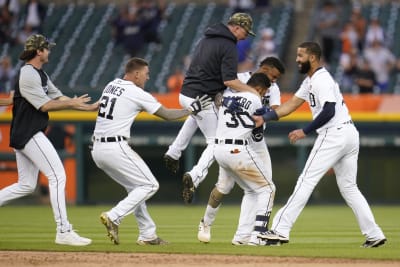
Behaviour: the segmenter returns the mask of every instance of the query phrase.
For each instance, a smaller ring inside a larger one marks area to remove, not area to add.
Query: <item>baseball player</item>
[[[270,157],[265,143],[262,137],[253,135],[254,123],[251,116],[257,109],[262,107],[261,98],[249,92],[235,92],[228,89],[224,92],[224,97],[235,97],[238,101],[240,105],[240,109],[233,112],[223,105],[219,111],[219,117],[215,140],[214,151],[215,158],[220,167],[219,172],[218,183],[228,183],[229,180],[236,182],[244,191],[242,202],[239,224],[243,224],[245,220],[250,226],[248,245],[265,245],[265,241],[259,239],[258,234],[266,231],[270,213],[272,209],[275,192],[275,186],[272,180],[272,171]],[[247,84],[253,87],[263,96],[270,85],[270,82],[265,74],[261,73],[255,73],[249,80]],[[198,240],[205,242],[201,238],[201,228],[209,224],[204,219],[200,222]],[[210,201],[214,206],[219,204],[211,195]]]
[[[320,61],[321,55],[321,47],[315,42],[304,42],[298,47],[296,60],[300,73],[307,75],[300,87],[293,97],[275,110],[268,111],[262,116],[254,116],[257,125],[289,115],[307,100],[313,116],[313,121],[302,129],[297,129],[289,133],[289,140],[293,144],[315,130],[318,135],[304,168],[298,179],[295,189],[287,202],[274,216],[271,231],[258,235],[262,238],[275,243],[288,243],[291,228],[304,207],[316,185],[327,171],[332,168],[336,175],[336,180],[341,194],[354,213],[362,233],[367,238],[362,247],[366,248],[377,247],[385,243],[386,239],[381,229],[376,223],[369,205],[357,186],[356,180],[357,172],[357,162],[359,150],[359,134],[351,119],[350,115],[337,84],[329,73],[322,65]]]
[[[238,60],[236,44],[238,40],[243,40],[249,35],[255,35],[252,29],[252,18],[247,13],[235,13],[230,18],[227,25],[220,23],[212,25],[205,31],[205,35],[199,42],[193,54],[191,63],[186,73],[184,81],[179,97],[180,105],[186,108],[196,97],[208,94],[214,101],[217,94],[222,92],[228,87],[238,91],[249,91],[258,94],[254,89],[237,79],[237,70]],[[208,144],[201,156],[206,158],[206,162],[213,157],[212,149],[217,123],[217,108],[213,102],[211,108],[203,110],[198,114],[194,118],[201,131],[206,138]],[[183,176],[183,197],[185,202],[190,203],[192,200],[194,189],[192,178],[198,170],[193,170]]]
[[[167,168],[175,174],[179,168],[179,159],[183,150],[187,147],[191,139],[198,127],[194,117],[188,117],[185,121],[174,142],[170,145],[168,150],[164,156],[164,160]],[[279,59],[274,57],[267,57],[260,63],[259,67],[256,71],[256,73],[260,72],[265,73],[272,82],[271,86],[263,98],[264,103],[273,108],[280,105],[280,92],[279,87],[276,83],[277,79],[285,72],[285,68]],[[193,187],[189,194],[184,194],[184,197],[189,197],[183,200],[187,203],[191,203],[195,188],[204,180],[208,172],[208,167],[213,163],[214,159],[213,157],[208,157],[202,156],[191,172],[185,173],[185,177],[193,179]],[[241,82],[246,83],[251,76],[251,72],[237,73],[237,76]]]
[[[225,177],[218,177],[220,178],[211,192],[205,214],[199,225],[198,237],[199,241],[207,243],[211,241],[211,226],[215,220],[218,211],[224,196],[230,193],[234,186],[234,181],[230,179],[222,179]],[[262,73],[266,74],[268,78],[272,79],[273,81],[263,97],[263,105],[269,108],[277,108],[280,104],[280,92],[276,81],[285,70],[279,59],[272,57],[268,57],[261,62],[260,67],[255,73]],[[244,245],[248,244],[253,226],[253,222],[250,217],[242,212],[238,227],[235,235],[232,241],[232,245]],[[266,149],[266,145],[264,140],[263,127],[259,127],[258,129],[253,130],[253,140],[257,140],[257,142],[250,142],[256,152],[260,151],[261,155]],[[251,75],[248,71],[244,73],[239,73],[237,77],[243,81],[248,81]],[[271,166],[269,154],[266,161],[266,166]],[[268,225],[269,217],[265,228],[267,229]],[[271,169],[269,173],[273,173]]]
[[[29,36],[25,44],[24,49],[19,58],[27,63],[19,71],[14,95],[10,136],[10,145],[15,150],[18,169],[18,182],[2,189],[0,193],[0,207],[13,199],[19,198],[31,193],[35,190],[38,179],[38,174],[40,170],[49,180],[50,201],[57,227],[55,243],[64,245],[79,246],[89,245],[92,240],[80,236],[74,231],[67,217],[65,198],[65,192],[66,174],[61,160],[58,155],[56,150],[44,133],[49,121],[48,111],[71,109],[89,111],[97,110],[99,103],[87,104],[91,99],[87,95],[71,98],[65,96],[56,88],[42,68],[43,64],[47,63],[51,47],[56,44],[48,41],[43,35],[36,34]]]
[[[93,148],[91,153],[96,165],[114,180],[125,188],[128,195],[110,210],[101,214],[100,219],[105,226],[109,237],[114,244],[119,244],[118,228],[124,218],[130,214],[134,213],[139,227],[139,236],[136,243],[140,245],[163,245],[169,243],[157,236],[155,224],[147,210],[145,201],[155,194],[159,187],[157,180],[141,157],[129,146],[128,141],[132,124],[135,118],[140,112],[145,111],[167,120],[174,120],[189,115],[195,115],[211,104],[211,99],[205,96],[195,99],[186,109],[169,109],[164,107],[150,94],[143,90],[146,82],[149,78],[149,70],[148,63],[140,58],[131,58],[126,64],[124,77],[116,79],[107,84],[103,91],[93,136]]]

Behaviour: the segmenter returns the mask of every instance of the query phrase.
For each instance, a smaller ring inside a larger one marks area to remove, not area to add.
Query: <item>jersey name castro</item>
[[[135,118],[141,111],[145,111],[151,114],[155,113],[162,105],[150,94],[129,81],[118,78],[108,84],[103,91],[100,100],[100,105],[96,122],[96,126],[93,134],[98,137],[119,136],[129,137],[131,126]]]
[[[224,92],[224,97],[232,96],[241,98],[239,100],[240,106],[242,110],[237,112],[230,112],[226,107],[222,106],[219,111],[218,120],[218,124],[216,134],[217,139],[247,139],[251,137],[251,133],[255,125],[255,124],[251,117],[254,113],[256,109],[262,107],[262,105],[260,97],[252,93],[248,92],[235,92],[235,93],[228,89]]]

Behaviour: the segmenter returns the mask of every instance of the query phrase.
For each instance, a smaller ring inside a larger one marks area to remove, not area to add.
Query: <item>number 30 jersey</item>
[[[100,104],[95,126],[94,135],[98,137],[120,136],[129,137],[132,124],[137,115],[142,111],[145,111],[151,114],[155,113],[162,105],[149,93],[140,88],[130,81],[117,78],[108,84],[103,91],[100,100]]]
[[[261,108],[262,106],[261,98],[253,93],[247,92],[235,92],[229,89],[226,89],[223,96],[226,97],[238,97],[241,109],[241,111],[235,112],[230,112],[225,106],[221,106],[219,110],[218,120],[218,124],[216,132],[216,138],[221,139],[247,139],[251,138],[251,134],[255,124],[251,117],[254,113],[256,109]]]

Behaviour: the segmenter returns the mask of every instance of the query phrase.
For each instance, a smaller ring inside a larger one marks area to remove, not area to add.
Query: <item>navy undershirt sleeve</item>
[[[319,115],[309,124],[305,127],[304,126],[303,131],[306,135],[313,131],[314,131],[322,126],[328,122],[335,114],[335,102],[325,102],[323,109]]]

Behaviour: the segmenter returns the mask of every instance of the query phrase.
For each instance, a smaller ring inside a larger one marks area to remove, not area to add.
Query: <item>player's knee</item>
[[[65,186],[66,182],[66,175],[65,171],[56,171],[58,172],[54,172],[46,173],[45,176],[47,177],[49,184],[49,185],[53,186],[57,186],[57,187],[61,186]]]
[[[232,183],[217,183],[215,186],[217,190],[221,193],[225,195],[229,194],[232,189],[233,189],[235,183],[234,182]]]
[[[33,193],[36,187],[36,184],[19,184],[19,190],[21,193],[26,195],[29,194]]]
[[[156,193],[159,189],[159,183],[157,182],[153,184],[153,189]]]
[[[159,189],[159,183],[157,181],[153,182],[153,183],[146,186],[148,190],[151,195],[155,194]]]
[[[355,192],[359,192],[359,188],[358,188],[357,184],[353,183],[349,183],[345,184],[338,183],[339,190],[342,196],[346,196],[350,194],[354,194]]]
[[[272,183],[271,184],[270,183],[268,187],[270,192],[270,193],[275,194],[276,190],[276,186]]]

